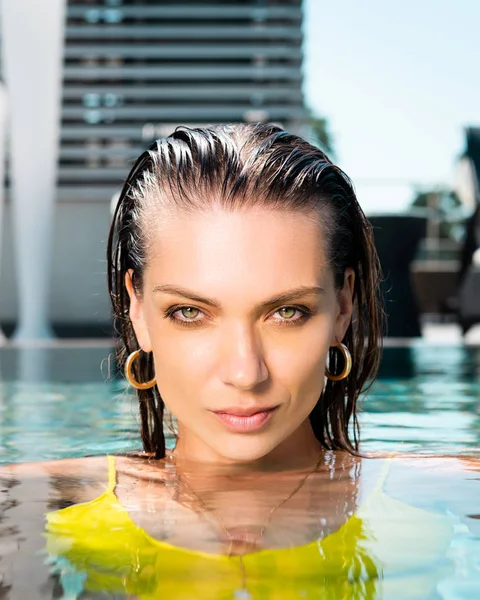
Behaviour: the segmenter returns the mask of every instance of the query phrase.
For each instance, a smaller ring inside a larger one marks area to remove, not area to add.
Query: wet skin
[[[343,284],[336,287],[318,218],[303,213],[268,210],[223,211],[211,209],[202,214],[184,214],[178,211],[150,220],[148,237],[151,241],[141,290],[133,288],[130,270],[124,281],[130,298],[129,314],[140,349],[152,353],[158,390],[167,408],[177,419],[179,439],[176,450],[179,455],[216,463],[257,462],[287,464],[293,455],[313,462],[320,449],[308,417],[322,394],[327,354],[330,347],[343,340],[351,319],[354,272],[350,267],[345,270]],[[215,412],[261,410],[274,407],[276,411],[264,426],[254,431],[232,431]]]

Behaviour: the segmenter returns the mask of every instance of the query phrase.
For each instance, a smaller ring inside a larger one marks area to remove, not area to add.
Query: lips
[[[239,432],[250,432],[257,431],[264,427],[268,421],[272,418],[279,406],[274,407],[264,408],[255,407],[257,408],[230,408],[223,411],[211,411],[225,427],[232,431]]]

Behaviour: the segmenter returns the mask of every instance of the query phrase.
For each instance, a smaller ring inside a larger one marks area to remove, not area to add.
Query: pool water
[[[0,463],[26,462],[118,452],[140,448],[138,411],[135,397],[115,368],[110,348],[40,349],[33,348],[20,350],[0,349]],[[361,426],[362,450],[367,451],[393,451],[438,454],[467,454],[480,451],[480,349],[472,347],[422,346],[385,348],[380,375],[367,397],[361,401],[359,418]]]
[[[53,510],[70,504],[52,503],[52,490],[80,489],[88,479],[84,473],[72,473],[45,479],[0,479],[0,596],[1,600],[60,598],[64,600],[158,598],[198,600],[205,597],[257,600],[277,599],[372,600],[480,600],[480,348],[418,345],[385,349],[380,376],[359,407],[363,452],[401,452],[407,457],[393,460],[392,474],[362,518],[364,550],[351,558],[360,574],[352,583],[347,575],[347,585],[334,583],[328,573],[317,585],[314,579],[279,584],[278,576],[270,581],[268,567],[261,581],[251,582],[251,593],[246,589],[228,588],[223,595],[210,596],[204,579],[192,580],[186,588],[167,575],[149,571],[149,581],[155,578],[156,591],[149,594],[86,588],[91,556],[69,554],[69,537],[52,540],[56,556],[46,555],[43,537],[44,513],[36,508],[41,505]],[[138,412],[136,398],[116,369],[109,348],[0,349],[0,463],[19,463],[116,453],[140,448]],[[364,481],[376,481],[389,459],[361,463],[362,479],[358,481],[359,497]],[[376,553],[394,567],[374,580],[369,579],[367,560]],[[109,571],[104,564],[94,576],[110,582],[127,571]],[[136,576],[143,572],[141,552],[131,565],[122,565]],[[291,508],[283,512],[291,527],[302,515]],[[317,493],[328,496],[329,487],[328,475]],[[352,531],[358,521],[358,510],[346,522]],[[344,498],[340,493],[337,510],[346,511]],[[120,547],[121,542],[105,553],[105,560]],[[95,545],[95,531],[85,536]],[[249,570],[254,566],[253,558],[245,558]],[[81,536],[89,523],[88,518],[81,527]],[[355,469],[346,470],[355,481]],[[452,458],[435,458],[431,455],[447,455]],[[349,536],[343,528],[342,540]],[[322,557],[325,549],[318,541]],[[425,458],[408,457],[420,454]]]

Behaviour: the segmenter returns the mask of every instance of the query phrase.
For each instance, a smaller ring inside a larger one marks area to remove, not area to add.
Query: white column
[[[59,139],[65,10],[65,0],[1,0],[1,30],[3,70],[7,88],[9,112],[11,194],[12,204],[14,249],[18,287],[18,308],[19,324],[13,338],[23,341],[50,338],[52,333],[49,323],[49,297],[52,256],[53,219],[56,196],[57,163]]]
[[[8,109],[7,104],[7,99],[5,87],[1,81],[0,84],[0,251],[2,246],[3,220],[5,196],[4,193],[5,167],[5,154],[7,134],[7,113]],[[0,328],[0,345],[4,345],[6,338],[2,330]],[[0,253],[0,263],[1,261],[1,251]]]

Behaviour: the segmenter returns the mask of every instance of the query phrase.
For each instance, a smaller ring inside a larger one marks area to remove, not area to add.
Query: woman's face
[[[126,276],[126,284],[131,300],[130,315],[140,347],[146,352],[152,351],[158,388],[167,408],[178,420],[179,441],[176,451],[194,460],[228,462],[252,462],[268,456],[281,458],[319,449],[308,419],[323,389],[326,357],[329,347],[342,340],[351,318],[354,273],[347,269],[343,290],[335,290],[332,272],[327,265],[321,229],[312,218],[297,212],[282,213],[266,209],[229,212],[214,209],[203,214],[188,215],[178,212],[154,226],[154,239],[145,271],[142,297],[137,297],[132,290],[130,271]]]

